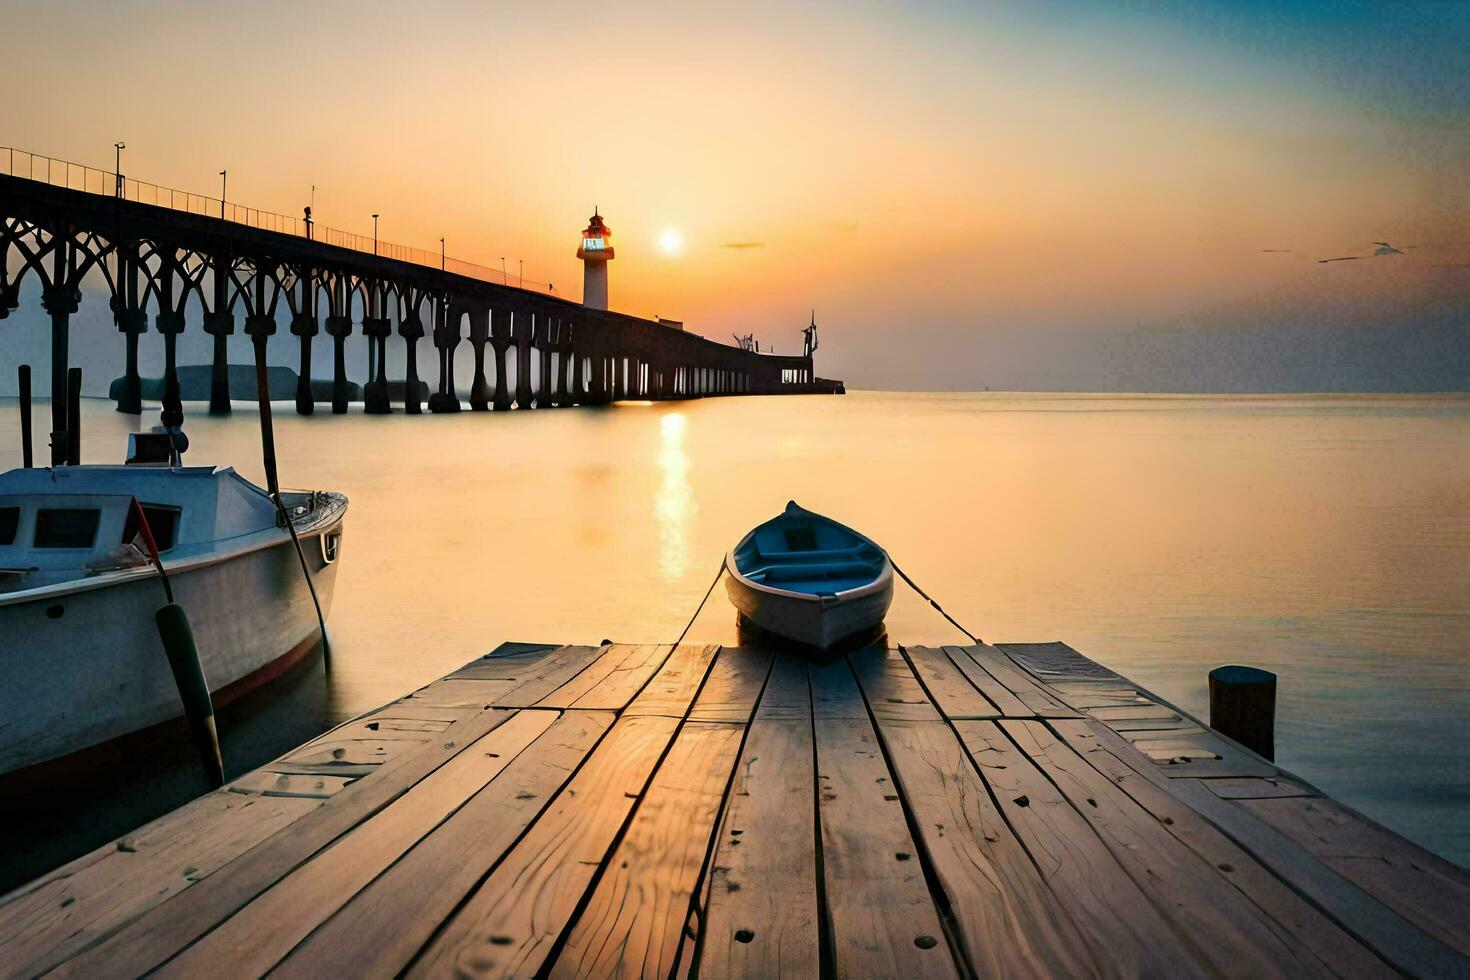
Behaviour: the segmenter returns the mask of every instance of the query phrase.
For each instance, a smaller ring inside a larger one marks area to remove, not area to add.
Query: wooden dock
[[[6,975],[236,977],[505,975],[690,977],[1191,976],[1463,976],[1470,972],[1470,875],[1399,837],[1060,643],[865,650],[823,665],[753,647],[507,644],[453,674],[328,733],[270,764],[7,896],[0,904],[0,967]]]

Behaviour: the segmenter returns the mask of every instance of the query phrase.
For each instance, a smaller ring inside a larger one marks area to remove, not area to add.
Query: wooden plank
[[[1241,799],[1239,805],[1307,849],[1340,875],[1350,880],[1447,945],[1470,957],[1470,876],[1463,869],[1390,832],[1340,803],[1329,799],[1296,797]]]
[[[578,675],[583,670],[598,660],[604,648],[588,646],[571,646],[560,648],[538,660],[517,666],[514,682],[518,685],[513,691],[495,700],[495,704],[502,707],[530,707]]]
[[[493,651],[471,661],[463,667],[441,679],[491,679],[514,680],[518,671],[526,665],[536,665],[544,662],[548,656],[556,656],[559,652],[572,648],[557,644],[535,644],[511,642],[502,644]]]
[[[630,823],[549,973],[557,977],[667,977],[678,960],[682,931],[742,741],[743,724],[689,721],[683,726],[636,808]]]
[[[771,667],[773,655],[770,650],[760,648],[722,647],[688,716],[691,721],[726,721],[744,724],[749,722]]]
[[[934,705],[948,718],[994,718],[1002,716],[1001,710],[972,684],[943,648],[921,647],[906,647],[904,652],[914,671],[921,680]],[[870,701],[874,695],[869,692]]]
[[[385,806],[462,749],[509,718],[514,712],[492,709],[457,724],[438,739],[413,752],[392,758],[330,799],[320,803],[314,811],[237,858],[225,874],[211,875],[183,893],[155,906],[97,944],[57,967],[56,975],[88,978],[102,974],[142,974],[160,964],[229,916],[313,854]]]
[[[1407,973],[1418,976],[1449,976],[1465,959],[1332,870],[1304,848],[1233,801],[1223,800],[1204,787],[1205,779],[1170,779],[1132,750],[1117,734],[1096,723],[1056,722],[1056,730],[1078,754],[1155,815],[1172,832],[1212,864],[1230,863],[1232,881],[1244,888],[1256,863],[1309,899],[1377,955]],[[1261,885],[1249,884],[1250,894],[1267,907],[1259,896],[1273,894]],[[1204,849],[1226,838],[1234,852]],[[1278,912],[1280,921],[1291,924],[1296,916]],[[1322,944],[1314,940],[1312,948],[1320,953]],[[1353,970],[1339,971],[1350,977]]]
[[[295,797],[323,799],[334,795],[352,781],[352,777],[321,775],[295,775],[256,770],[237,779],[227,787],[228,791],[239,794],[274,797]]]
[[[699,935],[698,976],[712,980],[740,977],[817,977],[820,972],[816,851],[814,755],[809,686],[804,665],[796,657],[777,658],[746,739],[728,800],[710,870]],[[680,967],[694,960],[688,939]]]
[[[911,720],[936,721],[941,719],[940,713],[916,678],[915,673],[900,651],[875,646],[851,654],[849,659],[853,665],[864,664],[866,676],[860,690],[873,716],[893,720]],[[960,683],[967,683],[961,678],[954,678]]]
[[[520,681],[503,679],[497,680],[442,679],[408,696],[402,703],[415,706],[424,705],[442,708],[483,708],[488,707],[517,689]]]
[[[1036,976],[1079,975],[1089,971],[1093,957],[1080,930],[1061,906],[1006,823],[952,729],[934,712],[924,721],[887,718],[875,711],[877,730],[891,764],[896,787],[913,827],[918,829],[922,852],[901,858],[906,861],[922,856],[942,887],[968,966],[981,976]],[[850,657],[859,683],[872,704],[874,688],[902,697],[923,693],[913,675],[892,670],[892,663],[905,663],[896,655],[870,649]]]
[[[124,837],[79,858],[9,894],[0,905],[0,947],[5,975],[38,976],[154,907],[211,876],[241,854],[323,805],[319,799],[284,797],[252,797],[220,790],[202,797]]]
[[[1169,828],[1055,736],[1045,724],[1018,720],[1001,722],[1008,735],[1046,773],[1079,812],[1084,815],[1120,863],[1187,936],[1209,937],[1195,946],[1203,961],[1222,974],[1255,976],[1330,975],[1331,971],[1225,877],[1235,872],[1210,864],[1169,832]],[[1084,723],[1057,721],[1059,727]]]
[[[310,932],[499,773],[557,719],[555,712],[521,712],[449,760],[380,812],[286,876],[152,975],[182,978],[225,973],[261,975]]]
[[[1077,713],[1063,704],[1049,688],[1039,683],[1028,673],[1019,667],[1001,651],[990,645],[983,644],[947,647],[948,651],[957,663],[962,663],[961,657],[966,657],[980,666],[1010,691],[1035,714],[1047,717],[1075,717]]]
[[[680,718],[684,716],[702,684],[719,647],[715,645],[696,645],[684,644],[674,650],[659,670],[627,708],[625,714],[629,716],[659,715]]]
[[[1166,709],[1164,711],[1139,718],[1120,718],[1105,719],[1092,712],[1083,713],[1083,717],[1089,717],[1105,723],[1112,729],[1121,733],[1136,731],[1144,732],[1153,731],[1200,730],[1200,726],[1192,720]]]
[[[588,703],[579,707],[606,710],[620,710],[660,664],[670,648],[666,646],[614,644],[604,648],[600,656],[576,676],[536,703],[538,707],[568,708],[586,696]],[[641,675],[641,680],[631,681],[631,674]],[[619,697],[619,689],[626,692]]]
[[[678,727],[681,720],[660,715],[625,716],[619,719],[582,768],[458,912],[453,916],[407,972],[410,977],[436,976],[455,972],[480,976],[515,976],[535,974],[570,921]]]
[[[944,647],[944,653],[969,681],[982,691],[1006,718],[1030,718],[1037,714],[1009,688],[996,679],[961,647]]]
[[[1044,682],[1062,681],[1084,679],[1121,680],[1120,676],[1109,669],[1089,659],[1062,642],[1042,643],[1000,643],[995,646],[1029,672]]]
[[[1011,826],[1031,854],[1056,900],[1082,931],[1092,958],[1086,973],[1108,976],[1192,976],[1200,973],[1191,937],[1178,932],[1158,911],[1085,820],[1031,761],[1006,737],[996,722],[960,721],[954,726]]]
[[[837,977],[899,977],[958,976],[957,970],[887,766],[867,713],[855,714],[851,708],[864,702],[847,662],[840,660],[825,666],[808,668],[814,707],[824,705],[823,714],[814,720],[825,916],[829,926],[829,960]]]
[[[398,974],[493,867],[573,775],[614,722],[611,713],[568,711],[477,795],[358,894],[311,935],[271,972],[271,977],[307,980],[333,975],[393,976]]]
[[[1241,799],[1307,796],[1321,795],[1305,784],[1282,776],[1264,778],[1236,778],[1206,779],[1201,782],[1216,795],[1224,799]]]

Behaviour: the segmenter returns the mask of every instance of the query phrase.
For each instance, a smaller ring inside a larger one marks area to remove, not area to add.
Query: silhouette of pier
[[[406,347],[405,379],[391,388],[401,393],[404,412],[421,413],[418,343],[428,335],[436,351],[437,384],[426,401],[430,412],[458,412],[463,408],[454,385],[454,364],[461,342],[468,341],[475,368],[468,400],[473,411],[600,405],[620,399],[677,399],[718,395],[841,392],[842,384],[815,377],[811,355],[785,356],[739,349],[640,317],[585,307],[546,291],[509,284],[502,272],[423,250],[317,226],[307,215],[299,219],[153,185],[117,174],[0,147],[0,321],[27,299],[38,299],[51,320],[53,458],[69,427],[66,392],[71,317],[80,308],[84,280],[105,283],[117,329],[125,336],[126,361],[117,401],[121,412],[142,412],[138,346],[151,327],[163,340],[165,394],[178,390],[177,339],[187,329],[201,328],[214,339],[209,410],[228,413],[231,390],[227,340],[238,329],[269,342],[283,320],[299,347],[296,411],[311,415],[317,402],[312,390],[312,341],[323,329],[332,341],[332,412],[346,413],[351,391],[346,369],[346,340],[356,332],[368,339],[370,372],[361,392],[366,413],[393,412],[386,369],[387,344],[396,336]]]

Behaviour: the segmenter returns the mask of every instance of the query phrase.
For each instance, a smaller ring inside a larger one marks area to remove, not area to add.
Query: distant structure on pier
[[[583,306],[599,310],[608,310],[608,275],[607,262],[614,258],[614,249],[609,243],[610,231],[595,207],[594,213],[582,235],[582,241],[576,256],[584,261]]]

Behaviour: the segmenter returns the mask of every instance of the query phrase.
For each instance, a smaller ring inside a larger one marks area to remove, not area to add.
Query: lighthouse
[[[610,243],[610,231],[595,208],[587,228],[583,231],[581,244],[577,251],[577,257],[584,262],[583,306],[601,310],[608,310],[608,275],[607,262],[614,258],[614,250]]]

